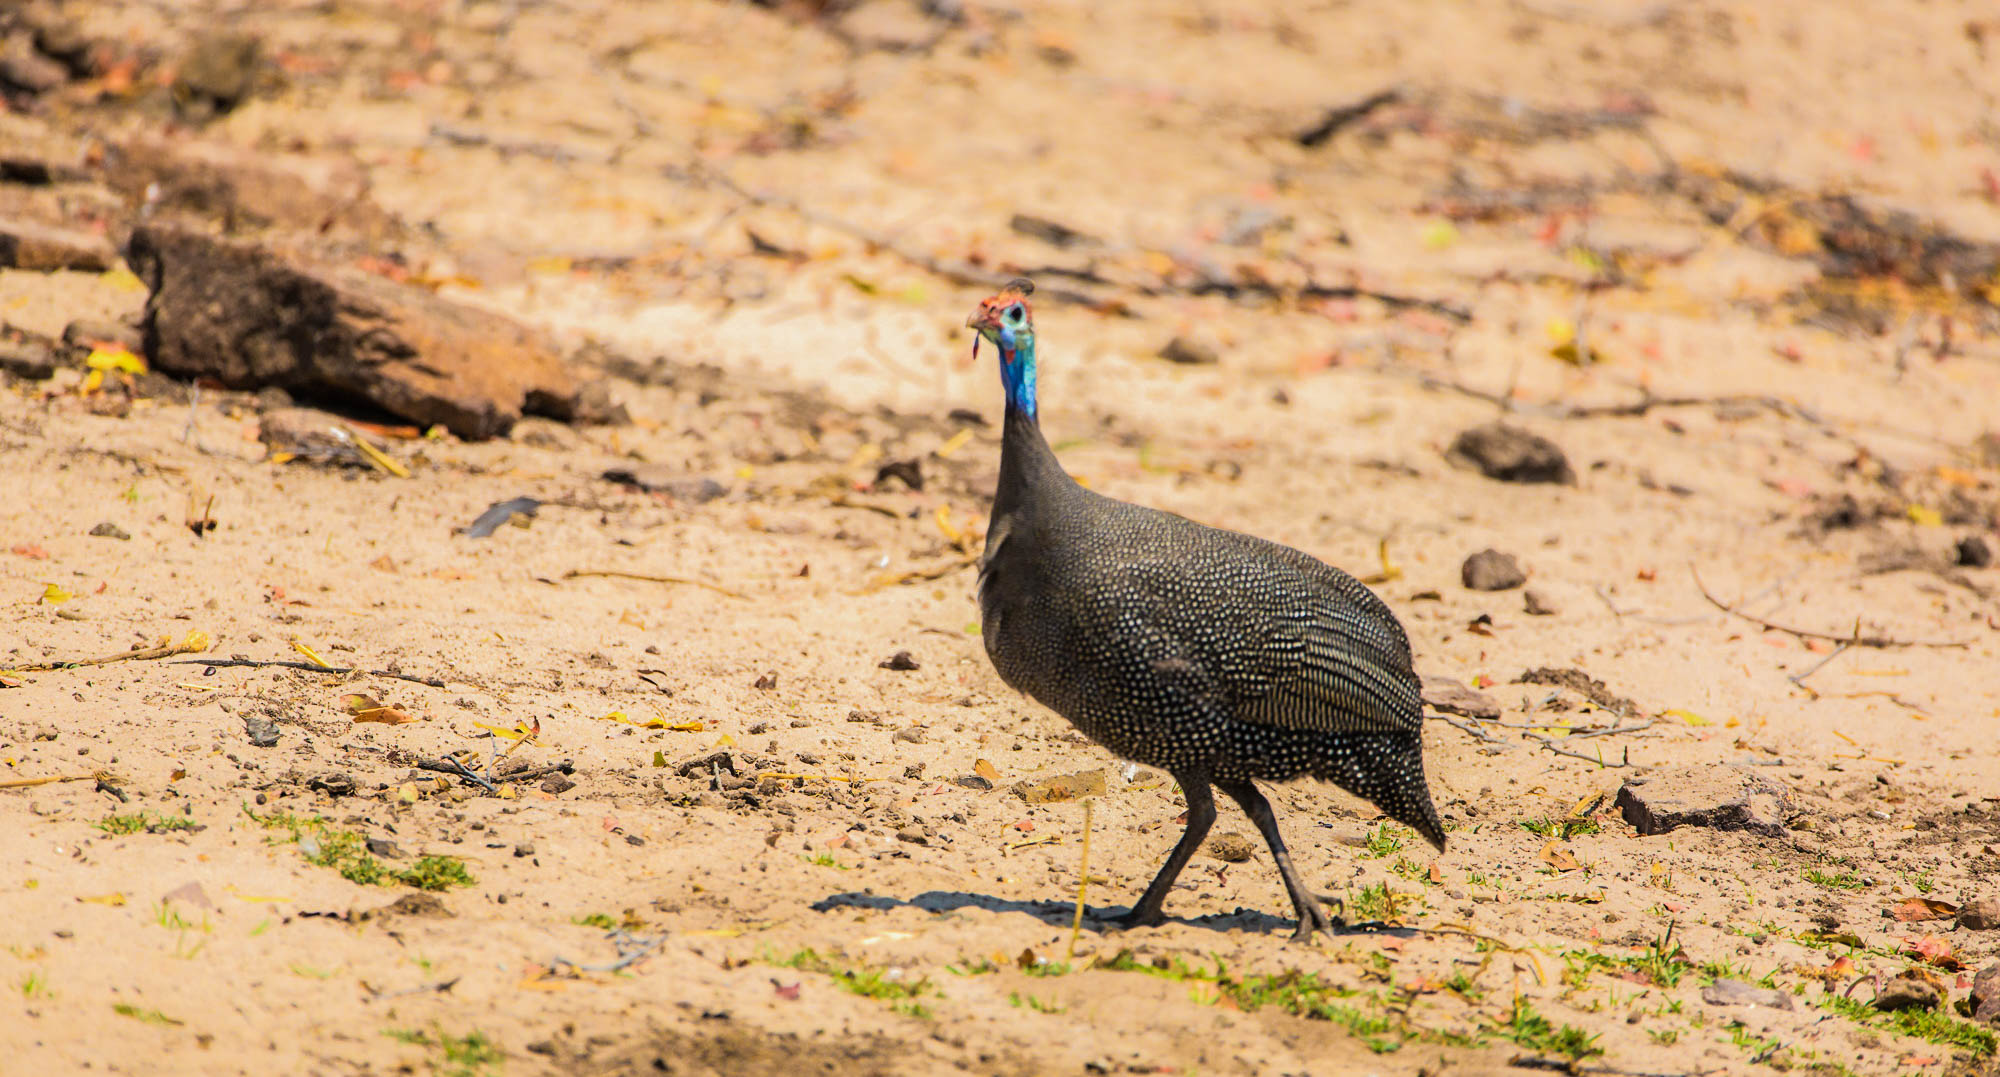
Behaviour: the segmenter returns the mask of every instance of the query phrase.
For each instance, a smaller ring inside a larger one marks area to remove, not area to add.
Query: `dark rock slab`
[[[2000,929],[2000,895],[1989,894],[1974,898],[1966,902],[1958,911],[1956,923],[1958,927],[1974,930],[1989,930]]]
[[[64,365],[64,356],[52,339],[7,326],[0,326],[0,371],[28,380],[42,380],[51,377],[59,366]]]
[[[1491,549],[1486,549],[1470,555],[1462,564],[1461,575],[1463,586],[1476,591],[1499,591],[1518,587],[1525,583],[1526,577],[1518,562],[1512,555]]]
[[[1680,768],[1628,779],[1618,792],[1615,805],[1641,835],[1664,834],[1684,825],[1722,830],[1747,830],[1771,837],[1785,834],[1784,821],[1793,810],[1787,791],[1767,777],[1739,767],[1707,766]]]
[[[20,220],[0,221],[0,267],[45,272],[64,270],[104,272],[116,262],[116,253],[109,239],[93,233],[42,225]]]
[[[367,173],[347,158],[262,153],[223,142],[141,135],[110,148],[103,176],[115,192],[133,204],[143,204],[154,214],[189,214],[223,222],[231,231],[271,228],[304,233],[343,232],[371,245],[384,245],[402,232],[399,220],[372,201]]]
[[[1202,340],[1185,336],[1176,336],[1161,348],[1159,357],[1173,363],[1185,365],[1214,365],[1220,362],[1219,353],[1213,346]]]
[[[483,439],[503,434],[527,411],[567,420],[577,417],[580,386],[556,352],[531,330],[502,316],[450,302],[419,288],[170,225],[145,225],[134,231],[129,250],[133,268],[152,291],[146,306],[146,351],[157,370],[188,377],[212,377],[235,389],[283,388],[290,392],[362,400],[418,425],[442,424],[460,437]]]
[[[1445,455],[1454,466],[1479,470],[1486,477],[1508,482],[1574,484],[1575,475],[1563,451],[1548,439],[1505,423],[1495,422],[1466,430],[1459,434]]]

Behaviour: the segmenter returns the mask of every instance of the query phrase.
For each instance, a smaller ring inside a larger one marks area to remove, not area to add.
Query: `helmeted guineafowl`
[[[981,304],[966,324],[998,347],[1006,408],[1000,475],[979,576],[983,641],[1003,680],[1065,717],[1086,735],[1121,757],[1165,770],[1176,779],[1188,802],[1186,830],[1124,924],[1159,924],[1166,894],[1216,818],[1211,785],[1236,800],[1267,841],[1299,919],[1296,939],[1333,926],[1290,862],[1271,806],[1254,782],[1313,776],[1371,801],[1443,850],[1445,837],[1422,766],[1420,691],[1405,633],[1385,603],[1354,578],[1300,551],[1099,495],[1082,487],[1063,470],[1038,426],[1031,281],[1017,280]]]

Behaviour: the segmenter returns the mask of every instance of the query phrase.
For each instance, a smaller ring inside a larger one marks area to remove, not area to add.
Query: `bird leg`
[[[1299,924],[1293,936],[1295,941],[1310,941],[1316,930],[1334,934],[1332,921],[1323,907],[1299,878],[1280,834],[1274,812],[1266,798],[1251,780],[1237,782],[1216,782],[1217,787],[1237,802],[1265,839],[1272,853],[1285,887],[1298,915]]]
[[[1186,829],[1159,872],[1131,911],[1115,920],[1121,927],[1157,925],[1165,920],[1162,908],[1168,892],[1187,862],[1205,839],[1216,817],[1214,802],[1207,777],[1185,778],[1175,775],[1188,803]]]

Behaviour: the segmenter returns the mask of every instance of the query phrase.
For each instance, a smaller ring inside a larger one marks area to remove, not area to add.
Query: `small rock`
[[[43,380],[53,376],[59,364],[57,352],[52,342],[45,338],[15,330],[10,327],[0,327],[0,369],[17,377],[33,381]]]
[[[1682,826],[1697,826],[1723,830],[1747,830],[1768,836],[1782,836],[1792,808],[1787,792],[1767,777],[1739,767],[1686,767],[1628,779],[1618,792],[1615,805],[1641,835],[1660,835]]]
[[[107,521],[93,526],[89,532],[89,536],[109,538],[121,541],[129,541],[131,537],[129,533],[114,523]]]
[[[1526,589],[1523,594],[1524,610],[1527,614],[1534,616],[1550,616],[1559,612],[1557,607],[1541,592],[1535,589]]]
[[[243,720],[250,742],[256,747],[272,747],[278,743],[280,732],[276,724],[268,718],[260,716],[246,716]]]
[[[353,776],[340,772],[334,772],[315,776],[308,780],[308,788],[313,791],[323,792],[334,797],[353,796],[357,789],[357,784]]]
[[[42,272],[65,270],[88,272],[103,272],[115,264],[116,252],[109,240],[93,233],[43,226],[16,220],[0,222],[0,267]]]
[[[1995,962],[1977,973],[1974,978],[1969,998],[1973,1018],[1980,1021],[2000,1022],[2000,962]]]
[[[1525,574],[1513,556],[1491,549],[1486,549],[1472,555],[1464,561],[1461,571],[1462,582],[1466,588],[1478,591],[1499,591],[1521,586],[1526,580]]]
[[[1107,789],[1107,773],[1102,769],[1094,770],[1030,781],[1020,781],[1011,787],[1011,791],[1030,804],[1048,803],[1074,800],[1086,796],[1104,795]]]
[[[1780,990],[1758,987],[1738,980],[1728,979],[1719,979],[1702,989],[1701,994],[1703,1001],[1713,1005],[1726,1006],[1760,1006],[1788,1010],[1795,1009],[1792,995]]]
[[[2000,927],[2000,895],[1984,895],[1968,901],[1959,909],[1956,922],[1957,926],[1972,930],[1992,930]]]
[[[1561,449],[1548,439],[1503,423],[1496,422],[1466,430],[1459,434],[1446,454],[1446,460],[1456,466],[1478,470],[1487,477],[1508,482],[1573,484],[1576,476]]]
[[[637,835],[627,834],[623,837],[627,844],[636,847],[641,847],[646,844],[645,839]]]
[[[608,469],[602,473],[605,480],[635,487],[646,492],[665,494],[677,501],[695,504],[703,504],[726,495],[730,488],[708,477],[686,475],[684,471],[662,465],[637,464]]]
[[[378,837],[370,837],[365,840],[368,851],[372,855],[386,859],[400,859],[405,855],[396,841]]]
[[[567,776],[559,773],[547,775],[540,784],[541,791],[554,795],[558,795],[575,788],[576,783]]]
[[[1456,679],[1442,676],[1427,676],[1422,679],[1422,702],[1436,710],[1477,719],[1499,719],[1503,709],[1492,697],[1472,689]]]
[[[679,764],[676,768],[676,773],[682,777],[710,778],[718,771],[724,771],[733,776],[739,772],[732,752],[722,750]]]
[[[775,671],[770,671],[759,676],[753,683],[752,688],[768,691],[776,689],[778,682],[778,676]]]
[[[376,910],[376,915],[399,915],[417,917],[450,917],[454,915],[436,894],[417,892],[403,895],[391,903]]]
[[[1974,535],[1961,538],[1955,548],[1956,564],[1963,567],[1982,568],[1992,566],[1994,559],[1993,551],[1983,537]]]
[[[534,856],[536,851],[534,843],[524,842],[515,844],[512,855],[516,858],[526,858]]]
[[[925,728],[919,726],[910,726],[897,730],[893,737],[893,741],[919,744],[924,743],[926,738]]]
[[[878,664],[880,668],[898,671],[910,671],[920,669],[919,664],[908,651],[899,651]]]
[[[903,842],[921,845],[928,845],[928,836],[921,826],[912,824],[904,827],[897,832],[897,839]]]
[[[919,457],[890,461],[881,465],[870,488],[882,489],[887,481],[893,479],[900,482],[909,490],[920,492],[924,489],[924,478]]]
[[[1636,704],[1630,699],[1611,692],[1604,682],[1576,668],[1538,667],[1525,671],[1516,679],[1516,683],[1539,684],[1564,688],[1584,697],[1600,708],[1619,715],[1630,716],[1636,713]]]
[[[220,32],[201,38],[182,60],[172,87],[175,106],[184,116],[199,120],[227,113],[249,95],[254,85],[261,61],[261,44],[255,36],[234,32]]]
[[[1183,336],[1175,336],[1158,353],[1159,357],[1173,363],[1188,365],[1213,365],[1219,363],[1219,354],[1215,348],[1207,343]]]
[[[202,909],[215,910],[217,906],[198,882],[191,881],[161,896],[163,902],[180,902]]]
[[[68,72],[62,64],[41,54],[35,47],[31,34],[25,31],[12,34],[0,45],[0,84],[29,94],[40,95],[63,85],[68,80]]]
[[[73,348],[87,350],[100,345],[109,344],[124,348],[135,353],[142,353],[144,349],[143,333],[138,327],[121,321],[102,319],[80,319],[71,322],[63,329],[62,341]]]
[[[1943,1005],[1945,993],[1938,985],[1925,978],[1914,977],[1904,978],[1899,977],[1887,983],[1874,1001],[1874,1007],[1884,1012],[1896,1012],[1906,1010],[1935,1011]]]
[[[980,791],[990,790],[995,787],[990,780],[982,776],[976,775],[966,775],[954,779],[954,783],[962,787]]]
[[[1208,853],[1216,858],[1229,863],[1241,863],[1250,860],[1255,852],[1255,846],[1247,837],[1237,832],[1232,831],[1217,834],[1209,839],[1206,846]]]

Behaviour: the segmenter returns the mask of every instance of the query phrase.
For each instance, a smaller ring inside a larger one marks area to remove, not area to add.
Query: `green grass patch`
[[[1346,911],[1361,922],[1373,921],[1392,922],[1399,918],[1404,908],[1414,900],[1415,896],[1396,892],[1385,883],[1376,883],[1363,888],[1357,893],[1351,893],[1346,905]]]
[[[1556,1026],[1539,1014],[1525,998],[1517,997],[1506,1021],[1492,1027],[1496,1034],[1515,1043],[1525,1049],[1545,1054],[1558,1055],[1577,1061],[1604,1052],[1594,1045],[1599,1036],[1588,1034],[1572,1025]]]
[[[1538,836],[1566,841],[1577,836],[1599,833],[1601,829],[1600,824],[1593,819],[1554,819],[1546,818],[1517,820],[1517,825]]]
[[[398,870],[381,862],[368,852],[366,839],[360,832],[338,828],[323,817],[303,817],[287,812],[275,812],[259,817],[245,804],[243,813],[266,830],[284,833],[270,839],[274,842],[297,844],[308,863],[333,869],[350,882],[366,886],[401,884],[424,890],[439,891],[474,885],[476,881],[460,858],[441,855],[422,856],[408,869]]]
[[[1017,1008],[1024,1008],[1045,1014],[1060,1014],[1067,1008],[1055,1002],[1043,1000],[1031,995],[1024,995],[1017,992],[1009,994],[1009,1003]]]
[[[821,853],[810,857],[801,855],[801,859],[814,866],[825,867],[844,871],[852,869],[847,865],[841,864],[836,858],[829,853]]]
[[[1967,1051],[1981,1058],[1993,1056],[1996,1050],[1996,1034],[1991,1030],[1938,1011],[1906,1010],[1888,1013],[1877,1010],[1869,1003],[1838,995],[1828,995],[1813,1003],[1819,1008],[1848,1018],[1856,1023]]]
[[[1622,973],[1663,988],[1674,988],[1688,972],[1697,969],[1680,944],[1672,940],[1672,924],[1667,931],[1649,944],[1643,952],[1626,955],[1615,955],[1596,950],[1571,950],[1560,955],[1565,963],[1562,981],[1575,988],[1585,987],[1592,972],[1607,971]],[[1728,965],[1717,966],[1727,973]]]
[[[166,816],[148,810],[134,813],[110,815],[92,825],[97,829],[114,836],[123,836],[141,832],[158,833],[195,830],[197,826],[193,819],[183,816]]]
[[[112,1008],[116,1014],[148,1023],[169,1026],[180,1026],[186,1022],[166,1015],[158,1010],[144,1009],[128,1003],[115,1003]]]
[[[929,1007],[919,1000],[924,997],[942,997],[942,993],[932,987],[927,977],[920,977],[913,981],[905,980],[898,971],[861,966],[844,967],[807,947],[783,959],[770,959],[771,964],[829,976],[844,990],[862,997],[889,1002],[892,1010],[909,1016],[927,1019],[933,1016]]]
[[[49,988],[46,975],[38,970],[27,973],[17,985],[19,990],[25,999],[31,1000],[51,998],[53,994]]]
[[[1364,840],[1364,848],[1368,857],[1378,859],[1387,857],[1401,851],[1406,843],[1401,828],[1388,823],[1383,823],[1369,830]]]
[[[1803,877],[1806,881],[1825,888],[1855,891],[1863,890],[1870,884],[1850,870],[1829,874],[1816,868],[1805,870]]]
[[[477,1030],[462,1036],[454,1036],[443,1032],[441,1028],[428,1032],[412,1029],[385,1029],[383,1034],[402,1043],[437,1050],[441,1062],[433,1067],[434,1072],[444,1077],[477,1077],[497,1071],[506,1058],[503,1050]]]
[[[594,913],[574,918],[573,922],[579,925],[599,928],[603,930],[615,930],[618,926],[618,921],[607,914],[601,913]]]

